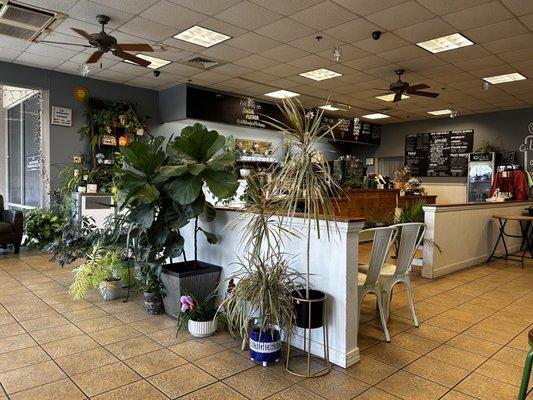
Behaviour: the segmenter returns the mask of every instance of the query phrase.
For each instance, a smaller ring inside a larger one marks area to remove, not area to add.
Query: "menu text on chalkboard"
[[[410,167],[413,176],[443,177],[459,177],[467,175],[468,163],[468,156],[473,150],[473,129],[466,129],[464,130],[459,130],[410,134],[406,135],[405,148],[405,165]]]

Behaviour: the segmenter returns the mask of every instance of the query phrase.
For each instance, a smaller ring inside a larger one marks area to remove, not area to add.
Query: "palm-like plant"
[[[324,221],[328,237],[335,221],[334,198],[342,196],[342,189],[332,175],[328,163],[317,149],[318,143],[326,136],[333,136],[333,130],[336,126],[328,126],[323,123],[323,109],[315,112],[306,111],[300,103],[295,103],[291,98],[283,100],[279,107],[286,123],[270,118],[267,123],[281,132],[293,149],[286,152],[285,161],[279,172],[272,181],[271,190],[280,195],[281,205],[291,220],[298,213],[307,224],[306,279],[306,298],[309,298],[310,282],[310,249],[311,229],[313,224],[320,239],[321,233],[320,220]]]

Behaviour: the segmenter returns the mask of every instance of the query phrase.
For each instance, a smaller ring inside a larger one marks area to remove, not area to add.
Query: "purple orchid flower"
[[[184,312],[188,312],[194,309],[195,307],[195,303],[194,299],[190,296],[185,295],[180,297],[181,307],[181,311]]]

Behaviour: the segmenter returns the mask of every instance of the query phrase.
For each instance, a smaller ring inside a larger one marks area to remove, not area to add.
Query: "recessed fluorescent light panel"
[[[319,69],[302,73],[299,74],[300,76],[308,78],[316,81],[320,81],[337,77],[342,76],[342,74],[334,71],[323,68],[322,68],[320,69]]]
[[[498,76],[486,77],[482,79],[492,84],[497,84],[516,81],[520,80],[524,80],[527,78],[519,73],[509,73],[511,74],[497,75]]]
[[[474,43],[459,33],[456,33],[449,35],[426,41],[417,43],[417,45],[434,54],[467,46],[473,45]]]
[[[371,114],[363,115],[362,118],[370,119],[372,120],[376,119],[380,119],[389,118],[390,116],[385,114],[379,113],[375,113]]]
[[[174,38],[205,47],[210,47],[231,38],[230,36],[214,31],[196,25],[178,34],[174,35]]]
[[[140,58],[150,62],[150,63],[147,68],[156,69],[160,68],[170,63],[172,62],[167,60],[165,60],[140,53],[135,55]],[[126,62],[137,65],[135,63],[125,60]]]
[[[324,110],[331,111],[336,111],[341,110],[341,108],[335,107],[331,105],[327,104],[327,105],[320,106],[319,108]]]
[[[443,110],[428,111],[429,114],[437,116],[443,115],[447,115],[452,113],[452,111],[448,109],[441,109]]]
[[[300,94],[293,92],[285,90],[278,90],[276,91],[270,92],[265,94],[265,96],[282,99],[287,98],[295,97],[300,95]]]
[[[379,99],[385,101],[391,102],[394,100],[395,94],[396,93],[392,93],[390,94],[383,95],[374,97],[377,99]],[[401,98],[403,100],[408,99],[411,97],[403,94],[402,93]]]

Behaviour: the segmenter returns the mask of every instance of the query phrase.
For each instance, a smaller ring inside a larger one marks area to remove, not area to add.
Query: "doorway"
[[[5,172],[0,192],[4,197],[7,208],[20,210],[43,207],[45,202],[45,186],[46,167],[44,162],[43,139],[43,95],[41,91],[25,88],[1,85],[2,103],[1,111],[4,147],[2,165]]]

